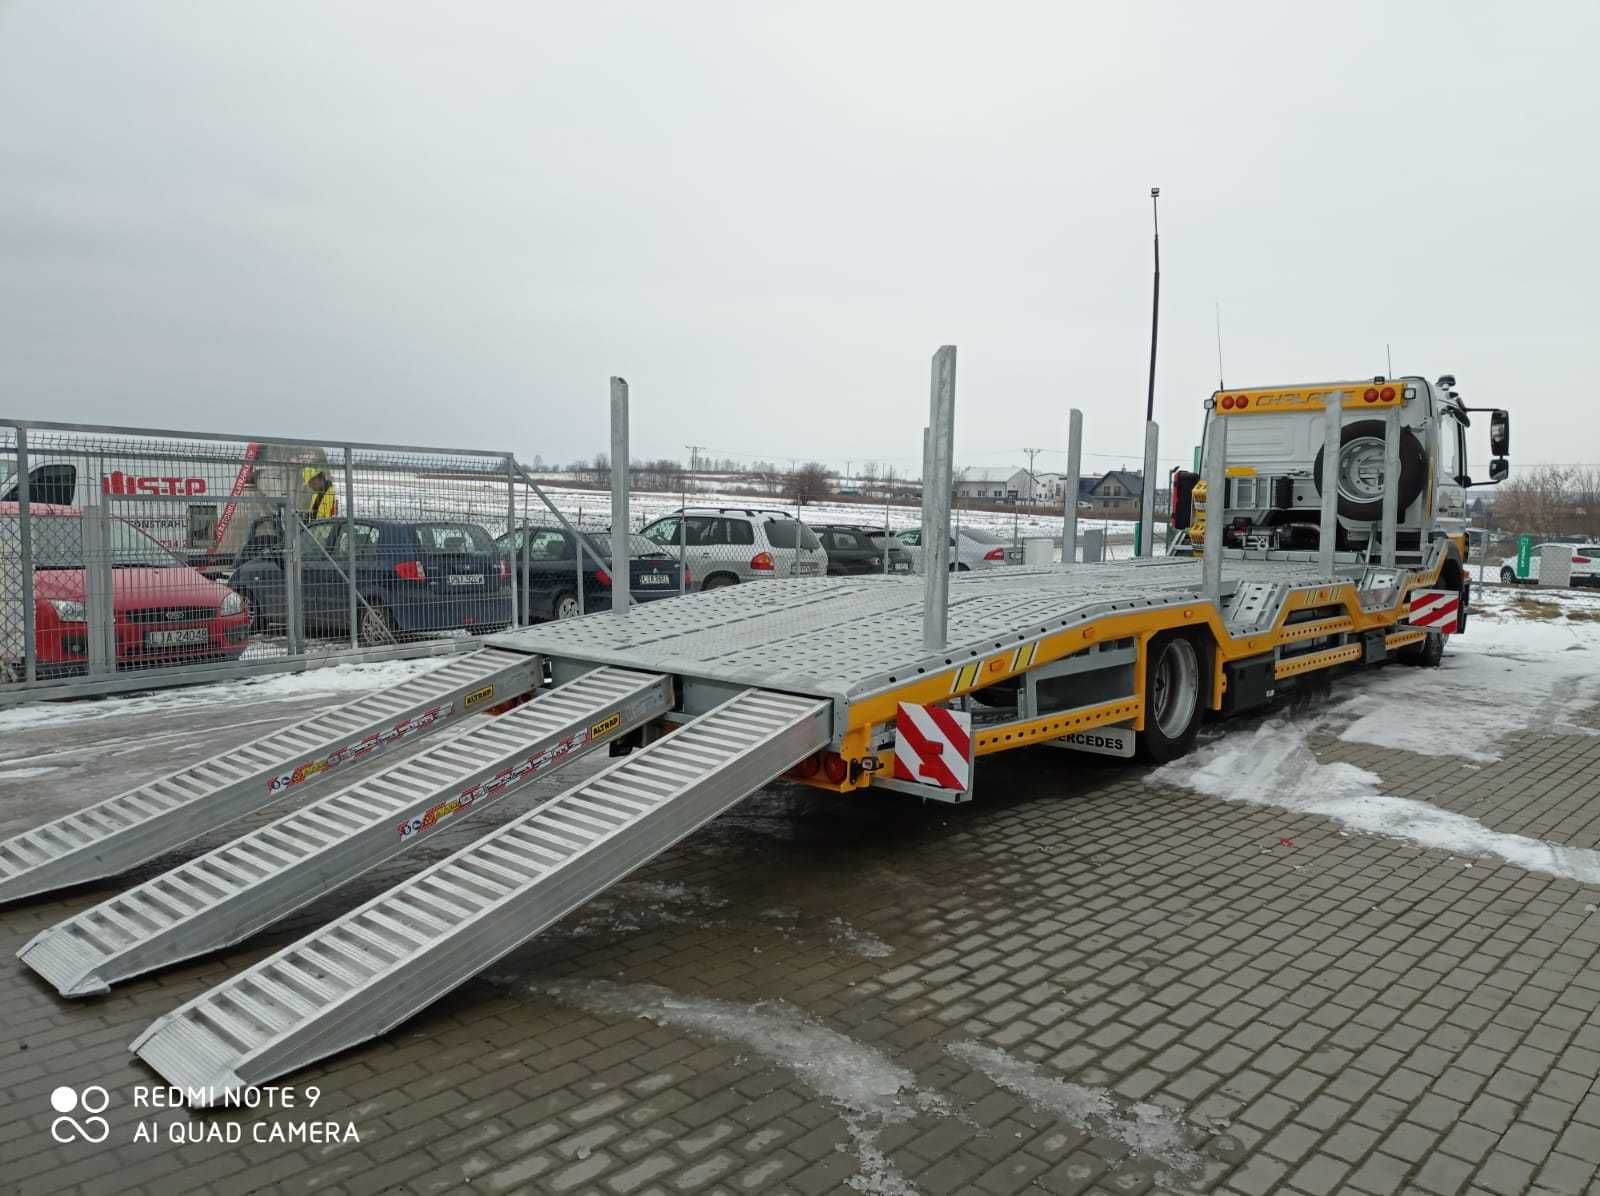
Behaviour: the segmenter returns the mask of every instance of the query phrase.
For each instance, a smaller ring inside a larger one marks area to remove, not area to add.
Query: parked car
[[[808,524],[822,543],[828,558],[827,573],[836,576],[881,574],[885,572],[885,557],[887,553],[889,573],[911,573],[913,565],[911,553],[896,539],[882,529],[842,524]]]
[[[643,528],[639,534],[677,557],[682,550],[700,589],[708,590],[745,581],[794,576],[821,576],[828,571],[828,555],[814,532],[789,512],[754,508],[690,507],[657,519]]]
[[[1548,547],[1559,547],[1570,551],[1571,582],[1575,586],[1600,584],[1600,544],[1586,544],[1552,542],[1533,545],[1526,579],[1519,577],[1516,572],[1517,556],[1503,558],[1500,569],[1500,581],[1504,584],[1535,583],[1539,580],[1542,550]]]
[[[107,519],[109,541],[116,666],[120,668],[153,668],[235,658],[245,652],[250,620],[240,596],[224,584],[203,577],[156,540],[120,518]],[[33,561],[36,669],[40,677],[84,671],[90,655],[83,522],[79,507],[30,503],[31,548]],[[18,503],[0,503],[0,552],[17,561],[20,557],[20,520]],[[4,653],[7,665],[22,658],[22,645],[8,637]]]
[[[950,539],[952,558],[950,567],[952,571],[969,571],[1023,563],[1023,550],[1006,539],[986,532],[963,527],[958,534],[952,533]],[[915,566],[920,572],[923,548],[920,527],[897,532],[897,536],[912,554]]]
[[[505,629],[512,620],[509,566],[499,555],[487,531],[476,524],[454,521],[409,521],[365,518],[353,520],[358,633],[365,643],[389,643],[400,635],[461,629],[481,634]],[[306,522],[300,530],[302,624],[309,633],[349,634],[349,597],[346,576],[350,554],[344,518]],[[284,552],[276,515],[258,518],[241,550],[230,582],[246,602],[255,629],[287,624]]]
[[[571,534],[557,525],[529,525],[498,537],[495,544],[502,559],[508,562],[517,579],[519,609],[523,620],[570,618],[579,614],[577,574],[577,547]],[[634,602],[640,603],[678,596],[680,563],[674,555],[640,535],[630,535],[630,592]],[[590,539],[600,549],[605,564],[599,563],[591,552],[584,552],[583,613],[611,609],[614,580],[610,564],[610,533],[593,534]],[[685,586],[692,589],[692,568]]]

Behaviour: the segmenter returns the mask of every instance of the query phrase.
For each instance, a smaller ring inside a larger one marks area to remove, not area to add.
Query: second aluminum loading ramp
[[[542,683],[542,661],[536,655],[482,648],[432,670],[415,679],[331,709],[109,799],[0,842],[0,903],[118,874],[322,780],[350,764],[371,758],[394,744],[433,731],[453,719],[528,692]]]
[[[534,698],[531,702],[290,813],[272,823],[111,898],[37,934],[17,955],[67,997],[104,993],[110,984],[235,943],[429,837],[435,828],[455,824],[561,766],[669,711],[674,697],[670,677],[602,667]]]
[[[243,1086],[260,1084],[384,1032],[451,990],[825,744],[831,731],[829,701],[748,689],[686,725],[158,1019],[131,1046],[164,1079],[188,1092],[190,1104],[211,1104]]]

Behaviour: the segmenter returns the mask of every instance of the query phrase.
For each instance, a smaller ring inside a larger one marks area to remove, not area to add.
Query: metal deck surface
[[[955,575],[950,582],[949,649],[930,656],[922,645],[922,579],[917,577],[793,578],[738,585],[630,608],[625,619],[609,611],[489,637],[488,644],[564,659],[614,665],[849,700],[980,655],[1108,613],[1201,601],[1201,562],[1195,558],[1160,558],[1064,568],[1009,568]],[[1244,582],[1262,582],[1281,587],[1326,584],[1311,562],[1229,560],[1224,575],[1224,597]]]

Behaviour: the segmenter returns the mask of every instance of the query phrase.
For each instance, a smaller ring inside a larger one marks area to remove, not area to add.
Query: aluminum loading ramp
[[[559,767],[669,711],[674,700],[670,677],[604,668],[538,696],[526,704],[288,814],[274,822],[124,892],[38,934],[17,953],[19,958],[67,997],[103,993],[113,983],[236,943],[390,858],[429,839],[436,826],[453,825]]]
[[[357,761],[369,759],[397,742],[434,731],[448,722],[535,689],[542,683],[542,662],[536,655],[488,648],[451,660],[413,680],[329,710],[107,800],[0,842],[0,903],[118,874],[317,782]]]
[[[262,1083],[383,1033],[442,996],[828,742],[831,704],[823,700],[749,689],[657,741],[162,1017],[135,1040],[131,1048],[170,1083],[191,1092],[191,1104],[212,1104],[241,1087]]]

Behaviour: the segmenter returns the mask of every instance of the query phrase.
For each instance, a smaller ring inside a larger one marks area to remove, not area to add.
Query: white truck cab
[[[1201,545],[1213,527],[1220,528],[1225,548],[1273,552],[1316,550],[1320,545],[1323,486],[1333,485],[1337,492],[1336,552],[1373,556],[1381,539],[1389,421],[1397,419],[1395,549],[1398,561],[1419,561],[1427,555],[1432,541],[1448,537],[1466,560],[1467,488],[1502,481],[1508,472],[1509,415],[1500,409],[1489,412],[1490,463],[1487,478],[1474,480],[1468,472],[1467,435],[1475,409],[1465,406],[1450,374],[1431,382],[1420,376],[1219,391],[1208,402],[1207,438],[1220,420],[1227,419],[1225,489],[1219,509],[1196,474],[1180,472],[1174,476],[1174,527],[1187,528],[1191,542]],[[1338,455],[1328,462],[1329,415],[1339,411]]]

